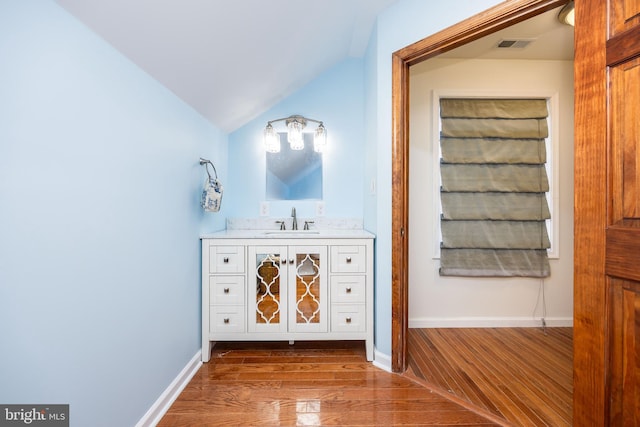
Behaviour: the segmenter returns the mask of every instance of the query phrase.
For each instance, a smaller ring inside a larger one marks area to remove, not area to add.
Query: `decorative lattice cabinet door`
[[[289,332],[328,332],[328,296],[327,273],[327,246],[291,246],[289,250],[289,306],[290,310],[289,321]]]
[[[328,328],[327,297],[327,246],[250,246],[249,251],[249,266],[253,279],[250,278],[248,293],[251,303],[249,311],[248,326],[249,332],[271,332],[275,333],[296,332],[326,332]]]

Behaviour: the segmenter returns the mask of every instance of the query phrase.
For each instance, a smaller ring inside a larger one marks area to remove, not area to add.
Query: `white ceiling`
[[[226,133],[231,132],[270,108],[346,57],[363,57],[377,14],[397,0],[55,0],[64,8]],[[573,59],[572,28],[558,24],[555,18],[557,10],[467,45],[444,55],[448,57],[526,57],[530,59]],[[496,39],[512,37],[538,39],[524,49],[495,50]]]
[[[363,57],[377,15],[383,9],[398,0],[68,0],[56,0],[60,5],[221,129],[229,133],[268,109],[347,57]]]
[[[557,18],[561,8],[557,8],[524,21],[499,31],[440,55],[439,58],[468,59],[516,59],[539,60],[573,60],[574,55],[573,40],[573,27],[560,23]],[[525,40],[532,41],[524,48],[497,48],[501,40]]]

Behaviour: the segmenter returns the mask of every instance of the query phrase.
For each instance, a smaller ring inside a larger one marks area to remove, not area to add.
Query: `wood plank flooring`
[[[559,427],[572,425],[572,328],[547,328],[546,333],[540,328],[494,328],[490,329],[409,329],[407,341],[409,369],[405,375],[414,377],[451,395],[469,402],[507,421],[514,426],[548,426]]]
[[[329,426],[494,426],[503,424],[469,409],[471,405],[457,403],[406,377],[389,373],[366,362],[364,342],[297,342],[291,346],[286,343],[217,343],[213,350],[211,362],[203,365],[158,425],[162,427],[171,426]]]

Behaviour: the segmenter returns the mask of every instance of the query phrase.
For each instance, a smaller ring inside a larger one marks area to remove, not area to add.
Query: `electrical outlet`
[[[325,215],[325,207],[324,202],[320,201],[321,202],[317,202],[316,207],[316,216],[320,217]]]
[[[269,214],[269,203],[267,202],[261,202],[260,207],[260,216],[268,216]]]

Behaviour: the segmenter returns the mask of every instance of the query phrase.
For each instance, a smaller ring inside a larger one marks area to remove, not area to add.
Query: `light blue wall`
[[[323,121],[328,133],[328,147],[323,156],[323,197],[327,217],[350,217],[363,218],[364,149],[365,139],[364,114],[364,87],[363,64],[362,59],[348,59],[331,68],[313,81],[254,120],[229,135],[229,168],[228,199],[230,207],[226,214],[231,217],[258,217],[260,204],[265,198],[265,152],[263,146],[263,131],[267,121],[296,114]],[[270,217],[288,217],[292,206],[296,206],[298,217],[315,217],[316,201],[271,201],[270,206]]]
[[[367,129],[367,172],[366,183],[375,180],[377,189],[375,196],[368,195],[365,213],[365,225],[376,234],[376,300],[375,304],[376,332],[375,339],[377,351],[391,356],[391,238],[392,234],[391,223],[392,176],[391,117],[392,96],[391,85],[391,63],[392,53],[499,3],[495,0],[455,0],[444,2],[436,2],[420,0],[402,0],[380,13],[365,59],[366,93],[367,104],[365,121]]]
[[[494,0],[458,0],[446,2],[402,0],[380,15],[365,59],[349,59],[339,64],[228,137],[219,131],[50,0],[1,0],[0,5],[0,333],[3,340],[0,362],[0,403],[71,403],[72,426],[125,426],[135,424],[200,347],[199,232],[223,229],[225,217],[256,217],[264,197],[264,152],[260,141],[266,120],[298,114],[326,121],[330,146],[324,165],[326,215],[332,217],[364,217],[366,227],[376,233],[376,348],[383,353],[391,354],[391,56],[392,52],[498,3]],[[199,155],[214,160],[225,191],[220,214],[203,214],[197,205],[205,173],[198,163]],[[289,216],[291,202],[271,202],[271,216]],[[315,202],[295,202],[301,217],[315,216]],[[376,193],[369,190],[374,180]]]
[[[0,5],[0,333],[0,403],[70,403],[72,426],[133,426],[200,348],[200,269],[198,236],[201,230],[223,227],[222,215],[203,214],[198,204],[205,172],[198,162],[199,155],[215,160],[223,183],[226,179],[227,137],[50,0],[1,0]]]

